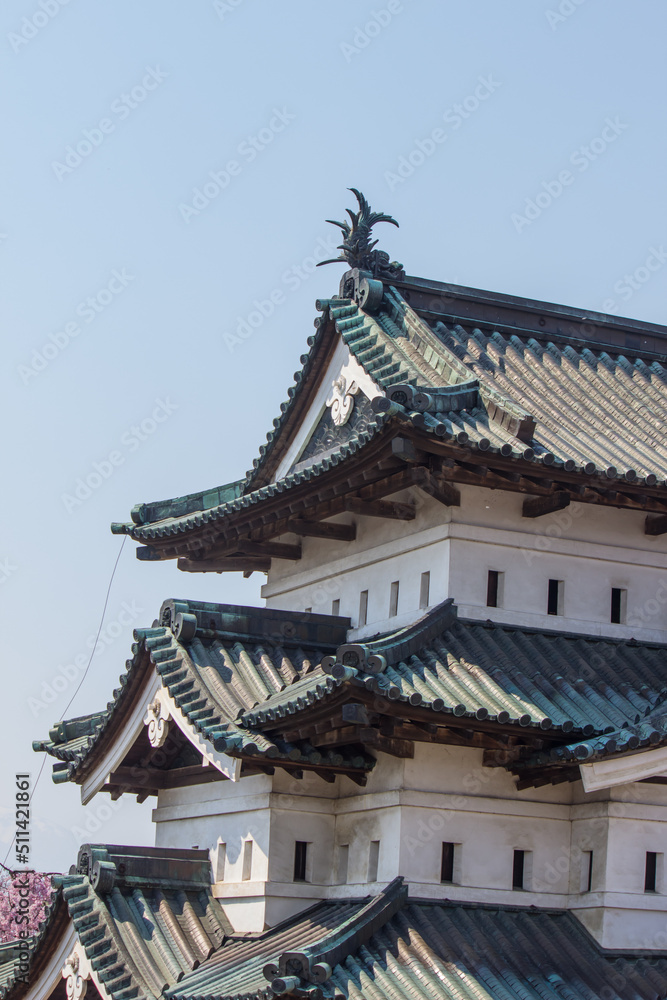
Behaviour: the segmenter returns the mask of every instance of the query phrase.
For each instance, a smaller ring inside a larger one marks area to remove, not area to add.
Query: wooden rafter
[[[285,559],[283,560],[297,561],[301,559],[302,551],[300,545],[294,545],[272,541],[264,542],[248,541],[242,540],[238,545],[237,551],[243,555]]]
[[[522,516],[528,518],[537,518],[563,509],[570,505],[571,499],[570,494],[565,492],[557,492],[549,496],[542,496],[525,500],[523,504],[522,512]]]
[[[377,437],[363,449],[363,454],[299,486],[276,495],[251,508],[243,508],[218,523],[184,535],[155,541],[141,553],[145,559],[182,558],[181,568],[194,571],[267,570],[270,556],[262,563],[236,562],[241,541],[270,542],[293,530],[302,535],[350,540],[352,526],[324,524],[327,519],[350,510],[363,515],[403,517],[398,507],[361,507],[361,502],[390,504],[389,497],[413,486],[428,491],[429,475],[441,491],[439,501],[453,507],[454,493],[462,484],[524,494],[529,517],[532,510],[548,511],[561,509],[566,500],[630,510],[667,517],[667,503],[657,485],[622,481],[600,472],[582,477],[581,471],[552,466],[536,466],[509,456],[462,447],[411,428],[399,437]],[[665,533],[652,526],[657,519],[652,519],[647,535]],[[405,519],[413,519],[404,509]],[[544,507],[536,502],[545,499]]]
[[[655,536],[667,533],[667,514],[655,517],[647,517],[645,523],[645,534],[648,535]]]
[[[343,524],[301,519],[295,519],[288,521],[287,530],[302,536],[329,539],[340,541],[354,541],[356,537],[356,524]]]
[[[344,503],[345,509],[357,515],[402,520],[412,520],[416,517],[415,507],[409,504],[392,502],[377,501],[373,502],[365,501],[357,497],[346,497]]]

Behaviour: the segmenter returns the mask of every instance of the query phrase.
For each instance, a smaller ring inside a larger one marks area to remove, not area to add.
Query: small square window
[[[308,842],[295,841],[294,864],[294,871],[293,880],[296,882],[303,882],[307,881],[307,866]]]
[[[331,612],[332,616],[339,616],[340,612],[340,599],[336,599],[332,601],[332,605]]]
[[[487,607],[501,607],[503,603],[503,593],[504,573],[496,570],[489,570],[487,578],[487,599],[486,601]]]
[[[337,877],[337,884],[347,884],[348,878],[349,856],[349,844],[340,845],[338,852]]]
[[[252,871],[253,840],[244,841],[243,847],[242,868],[242,880],[247,881],[251,879]]]
[[[554,616],[563,615],[564,582],[559,580],[551,579],[548,582],[548,592],[547,613]]]
[[[395,581],[391,583],[390,594],[389,613],[389,617],[393,617],[397,615],[398,611],[399,587],[399,581]]]
[[[592,888],[593,862],[593,851],[583,851],[582,856],[581,881],[580,892],[590,892]]]
[[[455,844],[448,842],[443,842],[442,846],[441,869],[441,883],[453,883],[454,879],[454,870]]]
[[[530,888],[532,876],[532,851],[520,850],[513,850],[512,888],[515,890],[527,890]]]
[[[646,852],[645,867],[645,879],[644,892],[657,892],[657,884],[658,854],[655,852]]]
[[[367,625],[368,605],[368,591],[366,590],[360,593],[359,611],[358,626],[361,627]]]
[[[611,623],[624,624],[626,619],[627,597],[627,590],[619,588],[611,588],[611,612],[610,619]]]
[[[214,880],[218,882],[225,880],[226,855],[226,843],[219,842],[217,846],[212,853]]]
[[[367,879],[368,882],[376,882],[378,877],[379,850],[380,846],[380,841],[371,841],[369,848],[369,855]]]
[[[425,609],[429,606],[430,592],[430,572],[428,571],[421,574],[420,593],[419,609]]]

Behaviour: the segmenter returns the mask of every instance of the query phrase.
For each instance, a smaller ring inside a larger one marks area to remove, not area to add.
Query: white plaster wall
[[[573,503],[569,508],[538,519],[522,518],[522,495],[463,486],[459,508],[446,508],[414,487],[398,494],[392,499],[416,502],[416,519],[410,522],[342,515],[335,520],[357,524],[357,538],[351,544],[311,538],[302,539],[303,558],[298,562],[274,561],[262,593],[268,607],[330,613],[332,600],[340,599],[340,614],[351,617],[353,629],[357,627],[360,591],[369,591],[368,626],[353,635],[358,638],[410,623],[419,617],[420,574],[431,573],[430,605],[453,596],[462,617],[613,637],[665,641],[667,634],[667,536],[645,536],[643,513]],[[486,608],[487,570],[504,572],[503,608]],[[564,615],[555,617],[546,613],[548,579],[564,580]],[[611,587],[627,590],[627,624],[610,623]],[[389,591],[392,580],[400,583],[398,616],[389,620]]]
[[[580,782],[517,791],[512,776],[502,768],[483,768],[481,750],[417,743],[413,759],[399,759],[381,753],[364,789],[343,776],[331,784],[307,772],[300,781],[284,772],[161,792],[155,812],[157,846],[226,848],[225,874],[213,887],[236,931],[259,931],[305,909],[320,899],[373,894],[398,875],[404,876],[414,897],[570,908],[605,948],[667,947],[667,886],[663,882],[658,893],[644,893],[645,852],[666,853],[667,786],[637,783],[585,795]],[[457,844],[454,884],[440,884],[442,842]],[[525,891],[512,890],[513,851],[529,851]],[[307,882],[293,882],[295,840],[309,843]],[[582,851],[594,851],[592,891],[581,891]],[[369,851],[372,840],[380,843],[377,881],[369,882]],[[253,840],[252,878],[243,880],[243,843]],[[341,885],[336,862],[342,845],[349,846],[347,881]]]

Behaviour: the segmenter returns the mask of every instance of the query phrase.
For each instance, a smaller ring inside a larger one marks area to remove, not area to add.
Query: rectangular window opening
[[[563,581],[551,579],[548,582],[548,602],[547,611],[549,615],[563,615],[563,598],[564,586]]]
[[[378,875],[379,850],[380,846],[380,841],[371,841],[369,849],[369,855],[367,881],[370,882],[376,882]]]
[[[658,856],[656,852],[646,852],[645,873],[645,879],[644,892],[657,892],[657,862]]]
[[[516,890],[521,890],[524,888],[525,866],[525,852],[522,850],[514,850],[513,859],[512,888]]]
[[[441,883],[453,883],[454,879],[454,865],[455,843],[443,842],[442,846],[441,869]]]
[[[584,892],[590,892],[592,888],[593,860],[593,851],[584,851],[582,854],[582,868],[581,891]]]
[[[619,588],[611,588],[611,623],[624,624],[626,619],[627,590]]]
[[[489,570],[487,580],[487,599],[486,601],[487,607],[501,607],[503,602],[503,584],[504,574],[496,570]]]
[[[332,616],[340,616],[340,599],[336,599],[332,601],[331,612]]]
[[[389,610],[389,617],[393,617],[397,615],[398,611],[399,585],[399,581],[391,582]]]
[[[296,841],[294,855],[294,871],[293,880],[296,882],[307,882],[307,863],[308,843],[304,842]]]
[[[430,572],[428,571],[421,574],[420,591],[420,596],[419,609],[425,609],[429,606],[430,592]]]
[[[219,842],[214,853],[214,863],[215,881],[217,882],[224,881],[225,877],[226,855],[226,844]]]
[[[242,870],[242,880],[247,881],[251,879],[252,871],[252,865],[253,843],[252,839],[244,842],[243,847]]]
[[[360,593],[358,628],[367,625],[368,605],[368,591],[366,590]]]
[[[349,844],[340,845],[338,853],[337,882],[339,884],[347,884],[348,878],[349,852]]]

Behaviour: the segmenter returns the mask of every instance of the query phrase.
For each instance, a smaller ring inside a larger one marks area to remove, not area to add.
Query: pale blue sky
[[[380,244],[414,275],[663,322],[665,285],[665,70],[667,11],[662,0],[536,0],[378,1],[248,0],[68,0],[4,0],[0,14],[0,77],[3,148],[0,219],[5,477],[0,565],[5,692],[2,738],[2,801],[9,804],[14,771],[38,771],[41,760],[29,747],[62,715],[75,687],[71,682],[45,709],[36,705],[65,665],[84,654],[97,627],[120,539],[108,532],[111,520],[126,520],[133,504],[188,493],[238,478],[248,469],[285,396],[316,315],[314,301],[337,291],[341,266],[312,270],[312,255],[337,233],[323,222],[352,205],[351,184],[363,190],[375,208],[394,214],[402,228],[383,227]],[[103,708],[129,655],[132,626],[150,624],[164,599],[176,596],[250,604],[259,600],[260,577],[185,575],[171,565],[140,564],[126,543],[106,612],[111,634],[68,715]],[[34,864],[44,869],[65,869],[75,858],[80,831],[106,797],[82,810],[77,787],[52,786],[48,764],[34,799]],[[102,842],[151,842],[150,803],[138,808],[131,800],[86,836]],[[279,303],[249,339],[233,345],[238,323],[273,292]],[[77,480],[95,472],[96,464],[109,475],[82,503],[74,495]],[[652,255],[660,264],[647,281],[625,281]],[[8,807],[0,815],[5,845],[13,829]]]

